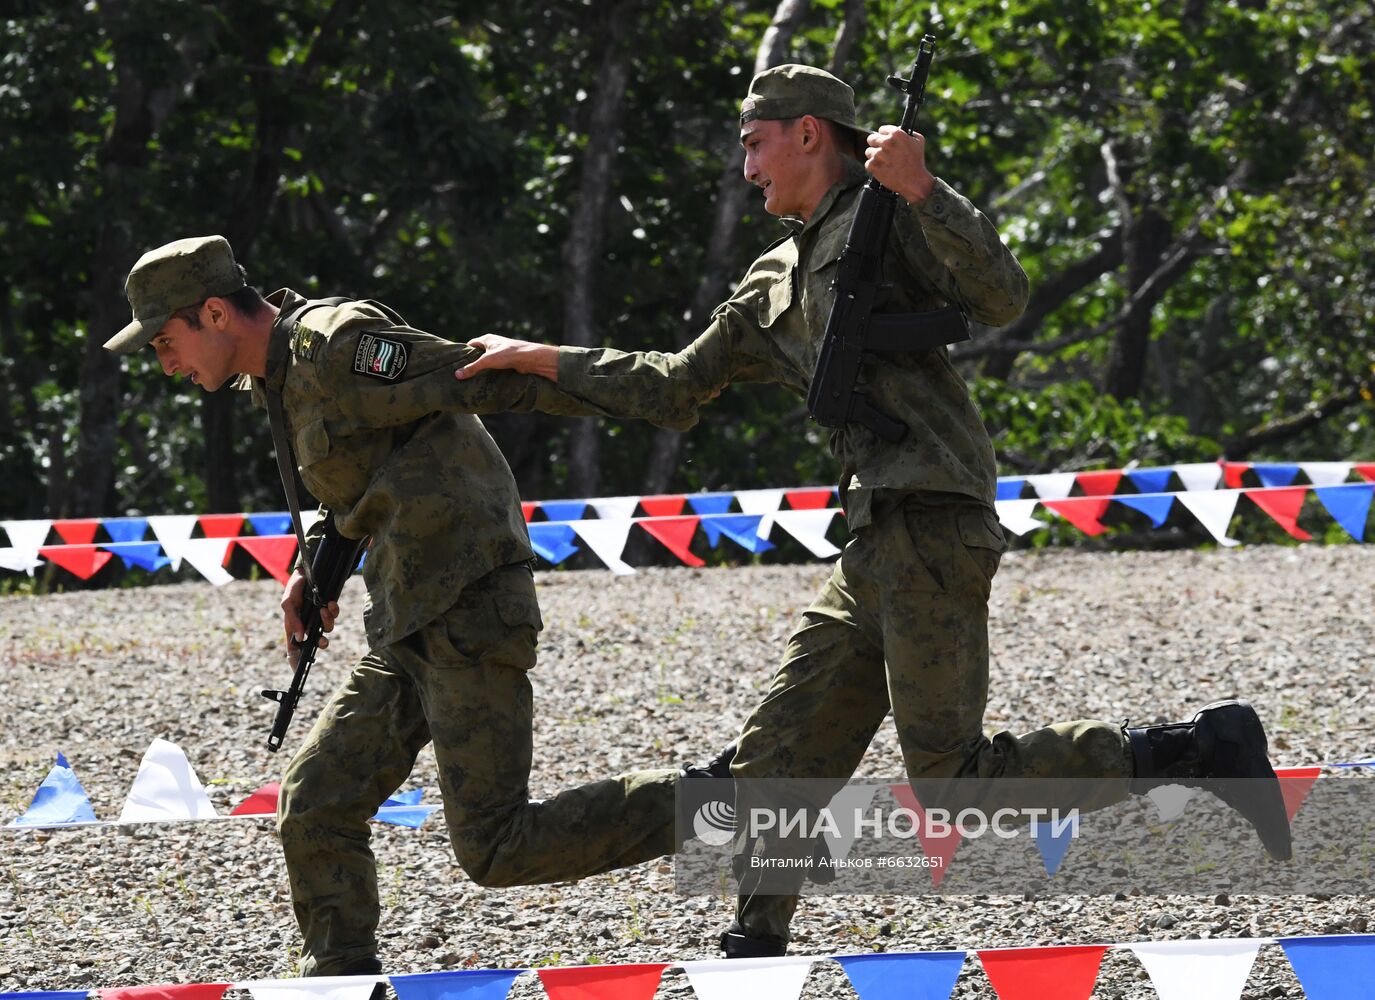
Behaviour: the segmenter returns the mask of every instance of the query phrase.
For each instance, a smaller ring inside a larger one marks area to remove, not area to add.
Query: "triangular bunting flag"
[[[1052,997],[1056,1000],[1086,1000],[1093,992],[1099,968],[1107,946],[1058,947],[979,950],[978,954],[989,980],[1000,1000],[1045,1000]]]
[[[1245,495],[1270,516],[1290,535],[1301,541],[1311,540],[1312,535],[1297,527],[1297,517],[1305,497],[1308,491],[1308,487],[1299,486],[1245,491]]]
[[[847,784],[833,796],[827,806],[828,814],[834,817],[860,816],[868,807],[879,790],[879,786],[870,784]],[[825,846],[831,858],[837,861],[844,861],[849,855],[860,833],[857,823],[852,826],[847,824],[839,824],[824,833]]]
[[[1353,463],[1352,467],[1355,472],[1368,482],[1375,482],[1375,463]]]
[[[120,823],[148,822],[215,818],[217,814],[181,748],[163,739],[155,739],[143,757],[133,785],[128,793],[119,819]]]
[[[619,575],[633,574],[635,570],[621,559],[632,522],[626,518],[615,520],[586,520],[571,523],[577,534],[612,572]]]
[[[1348,534],[1357,541],[1364,541],[1365,527],[1375,489],[1375,485],[1363,484],[1348,484],[1350,485],[1315,487],[1314,492],[1331,515]]]
[[[1127,471],[1126,476],[1141,494],[1163,493],[1167,491],[1170,477],[1174,469],[1167,467],[1162,468],[1154,468],[1138,469]]]
[[[1239,492],[1232,490],[1214,490],[1212,491],[1186,492],[1177,495],[1180,502],[1189,510],[1220,544],[1227,546],[1234,546],[1241,543],[1227,536],[1227,529],[1236,507]]]
[[[827,507],[833,495],[833,489],[828,487],[785,491],[785,497],[792,510],[813,510]]]
[[[428,816],[439,808],[437,805],[422,805],[423,789],[414,789],[404,792],[396,793],[386,799],[374,817],[378,821],[411,828],[418,828]]]
[[[1147,792],[1147,797],[1156,807],[1160,822],[1170,823],[1184,814],[1188,804],[1197,793],[1197,788],[1175,784],[1155,786]]]
[[[836,956],[835,960],[841,965],[854,988],[859,1000],[949,1000],[964,963],[965,953],[961,951],[948,952],[898,953]]]
[[[939,887],[949,869],[950,863],[961,841],[961,834],[952,822],[947,834],[939,834],[929,831],[925,812],[911,786],[906,784],[894,784],[889,787],[900,806],[914,813],[916,817],[917,834],[925,856],[930,859],[940,859],[940,863],[928,869],[935,887]]]
[[[823,559],[838,555],[841,550],[824,537],[839,509],[833,508],[811,510],[781,510],[774,515],[775,522],[816,556]]]
[[[609,497],[593,499],[588,501],[597,513],[598,518],[605,520],[627,520],[633,516],[635,509],[639,503],[639,497]]]
[[[1314,486],[1331,486],[1345,483],[1352,469],[1352,462],[1308,462],[1299,463],[1299,467]]]
[[[570,523],[543,523],[538,522],[528,525],[531,546],[538,555],[551,564],[556,565],[581,550],[574,543],[575,531]]]
[[[264,536],[294,535],[294,530],[289,512],[285,513],[277,512],[273,513],[253,514],[246,515],[248,521],[257,535]]]
[[[1085,496],[1111,496],[1115,493],[1123,475],[1122,470],[1103,470],[1097,471],[1080,472],[1076,474],[1076,481]]]
[[[40,784],[30,805],[24,814],[11,822],[9,826],[46,826],[97,822],[87,795],[64,756],[58,752],[56,763]]]
[[[1043,862],[1043,866],[1048,876],[1053,877],[1057,872],[1077,832],[1075,824],[1070,823],[1058,824],[1033,820],[1031,824],[1031,833]]]
[[[1022,478],[999,478],[996,483],[995,501],[1004,501],[1020,499],[1026,480]]]
[[[87,519],[61,519],[53,521],[52,527],[67,545],[89,545],[93,542],[97,530],[101,524],[100,519],[89,518]]]
[[[513,982],[524,970],[502,969],[498,970],[467,970],[405,975],[392,975],[387,977],[400,1000],[505,1000]]]
[[[279,536],[243,536],[235,539],[235,544],[246,551],[279,582],[285,585],[290,578],[290,569],[297,549],[297,541],[294,534]]]
[[[657,517],[639,520],[635,522],[668,549],[686,565],[700,567],[705,565],[704,560],[692,553],[688,548],[701,518],[692,515],[677,517]]]
[[[1286,487],[1293,483],[1298,475],[1300,468],[1297,464],[1255,463],[1252,467],[1263,487]]]
[[[1031,516],[1040,500],[1034,499],[995,501],[995,508],[1001,525],[1009,531],[1019,536],[1046,526],[1046,522]]]
[[[1333,935],[1278,939],[1299,981],[1307,1000],[1368,1000],[1375,966],[1375,935]]]
[[[118,988],[99,989],[95,992],[104,1000],[220,1000],[231,984],[198,984],[171,984]]]
[[[35,569],[44,565],[44,561],[38,556],[36,551],[21,550],[10,547],[0,548],[0,567],[14,572],[25,572],[32,576]]]
[[[764,515],[754,514],[703,515],[701,525],[711,546],[716,547],[721,536],[724,535],[752,553],[759,553],[775,548],[772,543],[760,536],[760,526]]]
[[[1182,483],[1186,491],[1211,491],[1216,489],[1218,483],[1222,477],[1222,466],[1215,462],[1178,465],[1174,466],[1173,470]]]
[[[1288,819],[1292,822],[1321,773],[1321,767],[1299,767],[1295,768],[1276,768],[1275,772],[1279,781]]]
[[[385,982],[385,977],[367,974],[354,976],[327,976],[235,984],[236,988],[248,990],[255,1000],[368,1000],[376,983]]]
[[[641,497],[639,503],[647,516],[652,517],[672,517],[681,514],[686,500],[685,495],[657,495]]]
[[[126,568],[139,567],[152,573],[172,562],[163,554],[161,543],[154,541],[146,542],[138,541],[136,542],[126,542],[106,543],[100,547],[122,559]]]
[[[1055,500],[1046,499],[1041,501],[1043,505],[1067,520],[1077,528],[1090,536],[1094,536],[1104,533],[1107,529],[1099,520],[1107,508],[1110,501],[1108,497],[1098,497],[1090,496]]]
[[[94,545],[64,545],[62,546],[46,546],[38,550],[40,555],[83,580],[89,579],[110,561],[112,555]]]
[[[244,520],[244,514],[206,514],[198,516],[198,522],[206,538],[235,538],[240,535]]]
[[[164,552],[172,559],[175,568],[182,561],[188,562],[204,577],[210,582],[218,586],[231,582],[234,578],[223,567],[231,540],[226,538],[189,539],[178,542],[162,541]]]
[[[34,991],[0,992],[0,997],[4,1000],[88,1000],[89,990],[80,990],[78,991]]]
[[[196,515],[164,515],[148,517],[148,523],[158,541],[162,543],[164,551],[172,561],[172,567],[175,571],[181,567],[180,545],[188,540],[197,523]]]
[[[805,955],[767,958],[692,961],[680,963],[698,1000],[797,1000],[805,983],[813,959]]]
[[[280,784],[276,782],[270,782],[260,787],[232,809],[230,815],[267,815],[276,813],[280,794]]]
[[[533,516],[539,505],[534,502],[520,502],[521,510],[524,521],[528,523],[532,520]]]
[[[1174,503],[1174,495],[1156,493],[1154,494],[1128,495],[1119,495],[1111,498],[1116,502],[1138,511],[1151,519],[1153,527],[1158,528],[1167,520]]]
[[[1037,497],[1044,499],[1061,499],[1067,497],[1073,488],[1076,480],[1076,473],[1056,473],[1028,476],[1027,481],[1035,490]]]
[[[729,493],[702,493],[687,496],[687,501],[693,512],[699,515],[724,514],[729,512],[734,500],[734,495]]]
[[[560,522],[582,520],[585,516],[588,505],[586,501],[577,500],[573,501],[543,501],[539,505],[547,520],[553,522]]]
[[[668,963],[539,968],[538,974],[549,1000],[652,1000],[658,989],[664,970],[669,967]]]
[[[35,553],[46,541],[52,522],[48,520],[25,520],[21,521],[0,521],[9,537],[12,548],[23,552]]]
[[[741,490],[734,495],[743,513],[761,515],[761,520],[757,532],[760,538],[768,539],[774,523],[774,515],[781,507],[784,491],[780,489]]]
[[[1230,489],[1239,489],[1243,487],[1243,474],[1252,467],[1248,462],[1234,462],[1220,461],[1224,486]]]
[[[148,519],[135,517],[108,518],[101,522],[107,534],[113,542],[118,543],[138,542],[143,539],[148,527]]]
[[[1223,940],[1189,940],[1133,943],[1128,946],[1145,968],[1161,1000],[1192,1000],[1204,996],[1212,1000],[1238,1000],[1245,985],[1263,939]]]

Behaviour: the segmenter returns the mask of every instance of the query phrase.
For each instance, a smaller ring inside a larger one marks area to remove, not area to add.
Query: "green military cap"
[[[740,126],[754,120],[786,120],[808,115],[829,120],[864,137],[874,130],[858,125],[855,120],[854,94],[851,87],[825,70],[798,64],[785,64],[768,69],[755,76],[740,111]]]
[[[124,290],[132,311],[133,320],[103,345],[105,349],[122,354],[132,353],[147,345],[177,310],[198,305],[211,296],[225,296],[246,286],[245,270],[235,262],[230,244],[221,236],[181,238],[142,255],[127,276]]]

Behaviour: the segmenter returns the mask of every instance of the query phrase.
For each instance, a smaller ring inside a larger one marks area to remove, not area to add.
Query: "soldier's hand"
[[[283,622],[287,641],[288,649],[292,649],[305,639],[305,628],[302,615],[305,598],[305,578],[299,570],[293,572],[284,590],[280,605],[283,612]],[[338,602],[331,602],[320,612],[322,632],[331,632],[339,613]],[[323,649],[328,647],[329,641],[327,637],[322,635],[318,647]]]
[[[557,382],[558,347],[524,341],[493,334],[486,334],[468,341],[469,346],[481,349],[482,354],[456,370],[455,376],[462,381],[486,370],[512,370],[527,374],[532,374]]]
[[[868,146],[865,151],[866,169],[880,184],[902,197],[910,204],[921,202],[930,194],[935,185],[935,178],[925,164],[925,138],[919,134],[910,134],[893,125],[884,125],[868,136]]]

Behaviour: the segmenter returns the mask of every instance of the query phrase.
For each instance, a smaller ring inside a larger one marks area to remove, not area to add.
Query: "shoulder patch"
[[[327,339],[323,333],[297,322],[290,335],[289,345],[292,353],[300,359],[313,361],[321,347]]]
[[[360,337],[359,344],[354,357],[353,369],[356,373],[389,381],[394,381],[402,374],[408,359],[405,345],[396,340],[365,333]]]

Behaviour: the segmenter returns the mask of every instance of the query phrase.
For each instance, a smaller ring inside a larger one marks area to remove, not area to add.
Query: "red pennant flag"
[[[521,509],[524,520],[528,523],[530,522],[534,512],[538,505],[536,502],[521,502]]]
[[[828,507],[833,493],[832,489],[828,487],[786,491],[785,496],[791,508],[796,510],[813,509],[824,509]]]
[[[280,783],[272,782],[264,785],[252,793],[231,811],[230,815],[254,815],[275,814],[280,794]]]
[[[1298,768],[1279,768],[1275,772],[1279,780],[1288,819],[1292,822],[1321,773],[1321,767],[1302,767]]]
[[[1085,496],[1110,496],[1115,495],[1123,474],[1121,470],[1104,470],[1100,471],[1081,472],[1076,475],[1076,481]]]
[[[1107,497],[1089,496],[1055,500],[1040,500],[1041,504],[1062,516],[1077,528],[1091,536],[1095,536],[1104,533],[1107,529],[1099,520],[1105,512],[1110,501]]]
[[[290,565],[294,557],[297,546],[297,539],[293,536],[246,536],[235,539],[235,544],[244,549],[279,582],[285,585],[290,577]]]
[[[1052,997],[1056,1000],[1087,1000],[1093,992],[1101,962],[1108,946],[1085,946],[979,950],[978,954],[988,978],[1000,1000],[1045,1000]]]
[[[206,538],[237,538],[240,534],[244,519],[244,514],[210,514],[199,516],[198,522]]]
[[[540,968],[538,974],[550,1000],[650,1000],[657,992],[663,972],[670,965],[665,964],[632,964],[628,965]]]
[[[890,785],[890,790],[901,806],[915,813],[918,818],[917,834],[925,855],[930,859],[940,858],[940,863],[929,868],[934,887],[939,886],[961,841],[961,835],[952,823],[948,834],[935,834],[928,830],[926,814],[910,785],[904,784]]]
[[[231,984],[167,984],[163,985],[100,989],[96,991],[103,1000],[220,1000]]]
[[[64,519],[52,521],[52,527],[63,541],[70,545],[89,545],[94,541],[95,533],[101,522],[100,519]]]
[[[682,513],[687,498],[683,495],[657,495],[657,496],[640,497],[640,506],[649,517],[673,517]]]
[[[682,516],[640,520],[635,522],[657,539],[687,565],[697,567],[705,566],[705,562],[689,550],[690,542],[700,520],[699,516]]]
[[[1249,490],[1244,494],[1269,515],[1292,536],[1301,541],[1311,540],[1312,535],[1297,526],[1296,520],[1309,487],[1299,486]]]
[[[1252,466],[1247,462],[1234,462],[1220,461],[1223,471],[1223,478],[1225,487],[1235,489],[1242,488],[1242,476]]]
[[[40,556],[60,566],[85,581],[94,575],[113,557],[112,553],[100,549],[93,545],[42,546],[38,551]]]
[[[1375,463],[1358,463],[1353,465],[1353,469],[1365,480],[1369,482],[1375,482]]]

